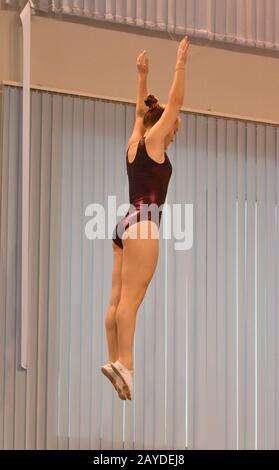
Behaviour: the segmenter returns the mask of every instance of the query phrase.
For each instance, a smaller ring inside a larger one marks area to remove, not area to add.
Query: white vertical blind
[[[80,19],[84,18],[126,24],[155,31],[167,31],[183,35],[188,34],[195,37],[252,47],[279,50],[279,0],[186,0],[182,1],[168,0],[130,0],[125,2],[101,0],[95,1],[87,0],[33,0],[29,3],[34,6],[33,13],[37,14],[49,12],[51,14],[73,16]],[[22,7],[26,4],[26,0],[5,0],[6,4],[12,7]]]
[[[279,162],[278,127],[268,125],[181,112],[182,124],[175,144],[167,150],[174,167],[167,198],[167,204],[193,204],[194,241],[191,250],[175,250],[176,240],[173,235],[173,211],[165,208],[161,226],[160,255],[156,271],[138,313],[134,352],[135,386],[134,401],[124,404],[98,369],[107,359],[104,319],[110,293],[113,256],[110,238],[90,240],[84,235],[87,218],[84,211],[89,204],[100,203],[107,209],[109,195],[117,195],[117,206],[128,201],[125,149],[134,123],[134,106],[125,104],[47,92],[31,90],[30,254],[29,367],[28,371],[20,369],[20,307],[21,151],[22,89],[3,85],[2,112],[3,140],[1,154],[0,311],[0,448],[5,449],[133,449],[255,449],[279,449],[279,376],[277,360],[279,351],[279,233],[278,212]],[[166,221],[173,236],[169,239],[163,238]]]

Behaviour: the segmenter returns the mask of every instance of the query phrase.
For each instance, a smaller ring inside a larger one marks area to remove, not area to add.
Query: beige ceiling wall
[[[148,92],[156,94],[161,102],[166,102],[172,81],[178,43],[172,40],[165,34],[139,31],[136,33],[129,27],[112,26],[108,29],[94,22],[94,26],[43,17],[31,16],[31,84],[41,86],[134,102],[136,95],[137,72],[136,65],[137,54],[143,49],[147,50],[150,63],[150,72],[148,80]],[[184,105],[186,109],[205,111],[209,110],[214,113],[239,116],[255,119],[279,122],[279,53],[267,52],[236,46],[214,45],[209,46],[204,42],[192,39],[186,69],[185,94]],[[18,13],[14,11],[0,10],[0,80],[9,80],[22,83],[22,28]]]

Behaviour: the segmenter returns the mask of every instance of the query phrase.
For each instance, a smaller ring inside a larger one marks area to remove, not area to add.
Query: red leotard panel
[[[152,220],[159,226],[161,221],[162,207],[165,201],[169,182],[172,172],[172,165],[166,153],[165,154],[165,159],[163,163],[159,163],[149,157],[146,149],[144,136],[139,142],[136,155],[132,163],[128,161],[128,151],[126,157],[126,166],[129,184],[129,201],[131,205],[128,211],[125,215],[117,224],[114,230],[112,238],[117,245],[123,248],[122,240],[122,236],[125,230],[130,226],[142,220]],[[147,207],[154,204],[153,209]],[[144,203],[149,206],[143,206]]]

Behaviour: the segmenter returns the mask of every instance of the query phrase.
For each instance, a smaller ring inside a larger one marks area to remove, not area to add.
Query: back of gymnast
[[[143,203],[156,205],[161,208],[165,200],[169,181],[172,173],[172,166],[165,151],[177,132],[181,123],[179,112],[184,100],[184,79],[189,41],[187,35],[179,44],[173,82],[170,90],[167,105],[159,104],[157,99],[152,95],[147,95],[147,77],[149,70],[148,59],[144,50],[137,58],[138,77],[138,92],[135,125],[127,146],[126,163],[129,182],[130,202],[136,210],[132,214],[128,214],[117,224],[112,240],[114,259],[112,278],[112,289],[105,318],[105,322],[109,361],[106,365],[101,367],[101,371],[111,382],[122,400],[132,399],[133,385],[133,344],[136,322],[136,315],[157,266],[159,251],[159,228],[161,217],[161,210],[154,220],[149,212],[145,218],[140,213]]]

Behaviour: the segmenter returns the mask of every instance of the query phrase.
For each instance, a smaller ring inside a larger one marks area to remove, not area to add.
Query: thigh
[[[110,300],[110,304],[113,305],[117,306],[119,302],[121,293],[121,283],[122,285],[121,277],[122,265],[123,253],[123,249],[122,249],[112,241],[113,253],[113,260],[112,283],[112,287]]]
[[[122,273],[121,277],[122,281],[121,295],[137,305],[141,303],[146,290],[153,276],[157,265],[159,253],[159,237],[154,236],[154,232],[156,235],[156,229],[151,232],[154,222],[148,221],[142,221],[129,227],[125,232],[125,237],[123,237],[123,250]],[[132,236],[136,231],[139,236],[140,225],[149,227],[146,232],[150,236],[146,238],[138,237],[133,238]]]

